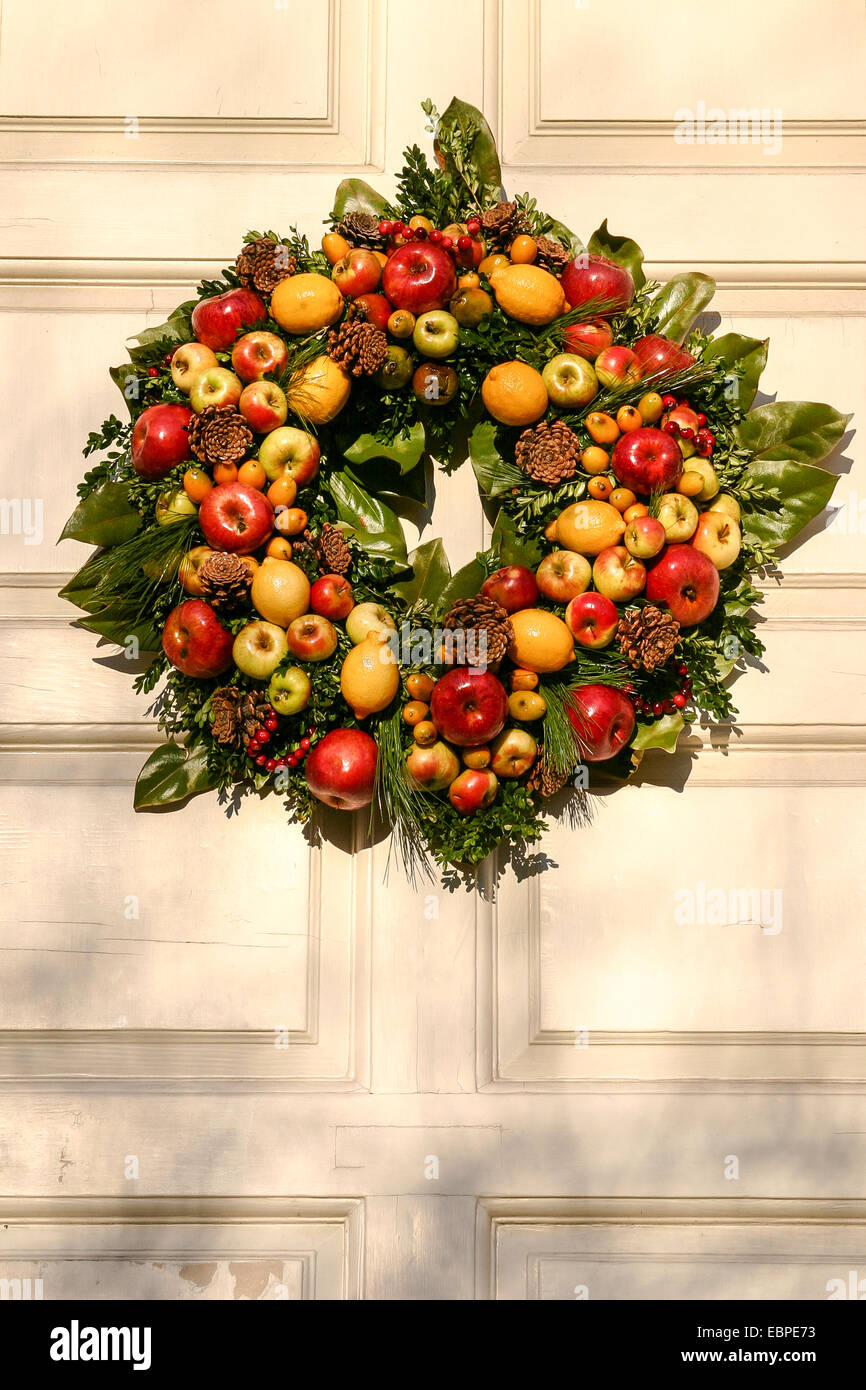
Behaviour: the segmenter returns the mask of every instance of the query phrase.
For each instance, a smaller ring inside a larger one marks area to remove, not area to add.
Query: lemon
[[[296,618],[306,613],[309,609],[310,591],[309,580],[299,566],[288,560],[266,557],[254,572],[251,589],[252,604],[261,616],[271,622],[285,627]]]
[[[339,317],[343,308],[343,297],[334,282],[326,276],[315,273],[301,273],[287,277],[278,283],[271,297],[271,313],[276,322],[289,333],[298,335],[312,333],[329,326]]]
[[[306,366],[287,391],[287,398],[290,409],[306,423],[320,426],[329,422],[343,409],[349,398],[352,385],[349,376],[328,355],[321,355]]]
[[[626,523],[621,513],[609,503],[599,500],[585,500],[573,504],[564,510],[557,519],[555,539],[563,548],[585,555],[598,555],[602,550],[618,544],[626,528]]]
[[[390,645],[374,635],[365,639],[349,651],[343,663],[340,680],[342,694],[348,705],[352,708],[356,718],[360,720],[387,707],[395,697],[399,688],[399,670],[395,654]]]
[[[546,411],[548,404],[547,390],[540,373],[527,364],[516,360],[498,364],[489,371],[482,384],[482,397],[485,407],[493,418],[506,425],[519,426],[528,425],[538,420]]]
[[[564,312],[565,298],[561,284],[551,273],[538,266],[530,264],[512,264],[493,271],[489,278],[498,304],[505,314],[519,322],[537,326],[547,325]]]
[[[511,615],[513,637],[508,649],[508,655],[520,668],[537,673],[548,673],[560,670],[574,659],[574,648],[572,636],[566,624],[556,614],[540,609],[523,609]]]

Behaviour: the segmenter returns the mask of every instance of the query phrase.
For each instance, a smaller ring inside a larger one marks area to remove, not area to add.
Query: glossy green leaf
[[[398,465],[391,460],[375,459],[366,464],[356,465],[353,471],[363,487],[373,495],[393,503],[423,507],[427,501],[427,481],[424,468],[416,468],[405,474],[401,473]]]
[[[340,183],[336,191],[332,216],[338,222],[349,213],[356,212],[366,213],[381,218],[386,215],[389,206],[386,199],[365,181],[359,178],[347,178]]]
[[[440,146],[445,133],[455,130],[459,131],[469,151],[469,168],[464,170],[472,178],[476,192],[490,191],[498,195],[502,184],[501,168],[495,141],[487,120],[478,108],[455,97],[441,117],[436,130],[436,136]],[[449,155],[445,152],[446,163],[450,163]]]
[[[851,414],[843,414],[826,404],[810,402],[775,402],[757,408],[735,427],[735,433],[741,445],[758,459],[816,463],[828,455],[842,437],[851,418]]]
[[[138,345],[128,349],[131,360],[135,363],[148,358],[148,350],[164,340],[171,344],[179,345],[193,340],[195,336],[192,329],[191,318],[192,312],[199,300],[189,300],[176,308],[165,323],[148,328],[135,335],[131,335],[130,341]]]
[[[119,599],[90,612],[88,616],[76,620],[76,625],[98,635],[123,648],[133,639],[137,641],[140,651],[156,651],[160,645],[160,634],[146,617],[142,617],[135,607]]]
[[[411,427],[407,435],[398,437],[391,441],[387,442],[370,433],[361,434],[353,443],[343,450],[344,456],[352,465],[364,464],[374,459],[385,459],[398,464],[401,474],[405,474],[415,468],[423,455],[425,444],[425,436],[424,425],[417,420]]]
[[[692,327],[697,317],[710,302],[715,294],[716,284],[712,278],[699,272],[689,272],[675,276],[662,287],[651,303],[657,323],[654,331],[678,343],[682,343]]]
[[[772,545],[781,545],[790,541],[816,516],[827,506],[838,481],[838,477],[824,469],[809,464],[773,459],[756,459],[751,462],[746,471],[746,476],[770,489],[781,504],[779,510],[750,512],[743,515],[743,532],[746,539]]]
[[[554,219],[549,219],[545,235],[558,241],[575,256],[586,250],[579,236],[564,224]]]
[[[469,440],[469,449],[472,466],[480,488],[486,496],[493,497],[509,491],[514,487],[525,483],[525,476],[521,470],[503,458],[496,446],[496,426],[488,420],[482,420],[474,427]]]
[[[129,484],[120,482],[111,482],[105,484],[81,501],[65,525],[59,539],[75,539],[91,545],[112,546],[130,538],[141,528],[141,516],[129,501]]]
[[[472,597],[478,594],[487,576],[487,571],[485,567],[479,560],[475,559],[456,572],[450,582],[440,596],[437,612],[443,613],[460,599]]]
[[[409,565],[405,541],[400,523],[395,513],[380,500],[372,497],[361,485],[360,481],[349,469],[333,473],[326,484],[334,500],[340,521],[348,524],[351,533],[372,558],[386,561],[396,570],[404,569]]]
[[[491,540],[491,548],[498,553],[500,566],[521,565],[534,570],[541,560],[542,550],[540,543],[536,538],[527,538],[519,534],[513,520],[504,510],[500,510],[493,529]]]
[[[707,343],[703,355],[704,359],[720,359],[729,368],[738,368],[737,373],[732,372],[729,378],[729,389],[737,405],[744,411],[749,410],[755,397],[759,381],[767,361],[769,339],[760,340],[735,333],[729,333]]]
[[[435,608],[451,579],[450,565],[441,539],[437,538],[416,548],[408,557],[413,572],[411,578],[391,585],[390,590],[400,595],[409,606],[419,603],[429,604]]]
[[[643,252],[639,245],[630,238],[617,236],[609,232],[606,219],[591,236],[588,246],[589,253],[602,256],[628,269],[632,276],[636,290],[640,289],[647,282],[643,270]]]
[[[215,784],[208,770],[205,746],[200,743],[190,747],[170,741],[152,753],[142,768],[137,779],[134,796],[134,810],[162,807],[177,803],[197,794],[210,790]]]
[[[651,724],[637,724],[635,734],[631,741],[631,746],[634,750],[643,751],[654,748],[661,749],[668,753],[673,753],[676,748],[679,735],[685,725],[681,712],[677,712],[663,716]]]

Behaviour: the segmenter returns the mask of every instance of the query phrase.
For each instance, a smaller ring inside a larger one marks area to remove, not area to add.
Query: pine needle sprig
[[[432,881],[434,873],[428,856],[424,823],[430,816],[423,797],[412,785],[406,773],[403,740],[404,725],[399,707],[377,727],[378,754],[373,804],[392,831],[392,849],[396,846],[397,854],[410,880],[414,884],[419,876]]]

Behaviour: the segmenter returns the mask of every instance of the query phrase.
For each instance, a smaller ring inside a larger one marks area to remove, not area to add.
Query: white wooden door
[[[603,220],[643,244],[656,279],[690,267],[709,270],[720,286],[709,320],[772,341],[764,393],[829,401],[864,418],[864,338],[862,6],[852,0],[692,5],[520,0],[437,0],[435,22],[412,0],[294,0],[187,8],[152,0],[145,13],[103,1],[5,0],[0,25],[2,460],[3,523],[0,728],[0,1276],[43,1278],[44,1297],[465,1299],[827,1296],[827,1281],[866,1267],[863,1237],[866,1044],[861,827],[866,782],[864,464],[856,445],[843,450],[833,527],[814,526],[766,595],[767,667],[738,682],[738,729],[720,740],[697,732],[676,758],[647,758],[639,784],[597,798],[590,830],[552,829],[546,874],[484,876],[479,891],[411,890],[354,827],[312,851],[274,805],[249,803],[230,821],[211,797],[173,814],[134,816],[131,784],[155,737],[121,656],[76,629],[55,591],[84,553],[55,539],[72,507],[85,434],[120,403],[106,373],[129,334],[162,319],[202,275],[228,262],[247,227],[299,225],[316,237],[339,178],[354,171],[387,189],[405,143],[425,141],[422,96],[444,107],[454,92],[484,107],[499,137],[506,179],[586,235]],[[460,564],[486,539],[470,469],[439,480],[433,526]],[[679,144],[676,125],[700,106],[768,111],[765,144]],[[736,903],[731,925],[707,925],[697,905],[714,888]],[[748,925],[754,891],[764,926]],[[692,892],[692,922],[676,909]]]

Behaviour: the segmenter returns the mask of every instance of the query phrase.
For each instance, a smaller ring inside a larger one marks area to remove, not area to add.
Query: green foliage
[[[682,343],[697,317],[711,301],[715,293],[716,286],[713,278],[698,272],[690,272],[675,276],[665,284],[653,300],[653,306],[657,332],[675,342]]]
[[[330,218],[332,225],[338,223],[349,213],[360,212],[375,216],[380,219],[388,217],[391,211],[390,206],[386,199],[361,178],[346,178],[338,185]]]
[[[141,528],[141,517],[129,499],[129,483],[106,481],[94,491],[85,494],[63,528],[59,540],[75,539],[91,545],[113,546],[132,537]]]
[[[427,840],[437,863],[444,868],[478,865],[501,844],[507,845],[511,854],[519,854],[524,846],[539,839],[544,832],[545,824],[532,795],[521,781],[501,781],[496,800],[488,807],[468,817],[462,815],[444,798],[428,798],[429,806],[425,828]]]
[[[135,810],[156,809],[184,801],[192,796],[211,789],[215,784],[208,767],[206,746],[200,741],[189,746],[170,742],[155,750],[146,761],[137,779],[134,796]]]
[[[608,231],[606,218],[601,225],[592,235],[588,244],[589,253],[602,256],[628,269],[632,276],[636,289],[642,288],[646,278],[643,271],[643,250],[630,238],[617,236]]]
[[[384,459],[392,461],[398,465],[401,476],[414,469],[423,456],[425,441],[424,426],[420,421],[416,421],[403,436],[389,440],[375,433],[366,433],[359,435],[355,441],[343,450],[344,457],[353,465],[366,463],[374,459]]]
[[[678,711],[674,713],[663,715],[652,723],[638,725],[631,741],[631,747],[638,752],[656,748],[672,754],[675,750],[680,733],[684,727],[683,715]]]
[[[410,609],[417,604],[433,607],[437,604],[442,593],[446,590],[451,579],[450,565],[442,541],[437,538],[416,548],[407,559],[412,572],[411,578],[390,584],[390,592],[396,593]]]
[[[759,381],[767,361],[769,339],[760,340],[734,333],[729,333],[719,338],[707,340],[703,350],[704,358],[720,360],[729,368],[727,384],[734,393],[736,404],[743,413],[750,409],[756,395]]]
[[[501,169],[493,135],[483,114],[475,107],[454,97],[441,118],[429,100],[422,103],[422,108],[435,124],[435,146],[438,158],[443,162],[446,175],[465,191],[463,206],[468,212],[473,206],[477,211],[497,202],[501,195]]]
[[[775,505],[759,512],[750,512],[744,518],[744,534],[748,539],[776,546],[789,542],[827,506],[838,480],[835,475],[814,465],[832,451],[843,435],[851,417],[823,404],[806,402],[777,402],[754,409],[735,429],[737,440],[752,456],[743,474],[744,479],[758,484],[773,497]]]
[[[469,441],[469,450],[472,467],[481,490],[491,498],[510,491],[515,487],[522,488],[526,482],[526,474],[516,465],[505,460],[497,447],[497,426],[491,420],[481,420],[472,431]]]

